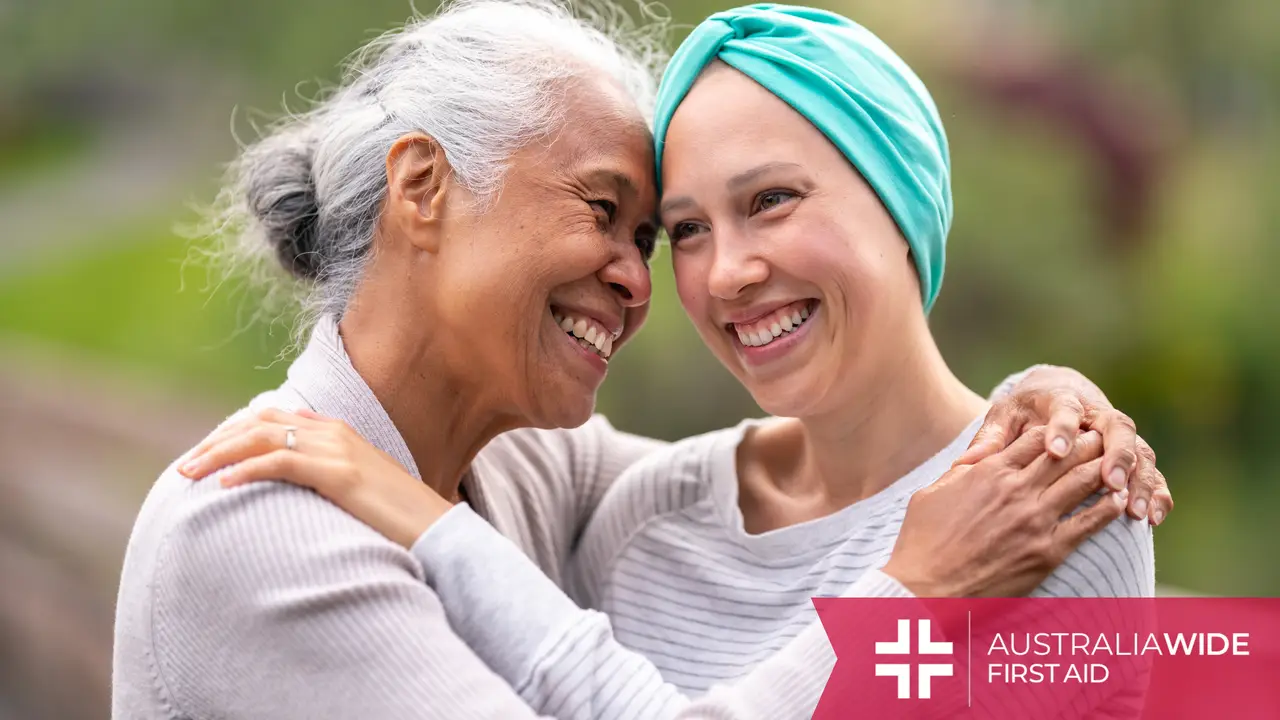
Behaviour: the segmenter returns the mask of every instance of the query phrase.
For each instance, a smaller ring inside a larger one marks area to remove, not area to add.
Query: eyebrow
[[[731,191],[736,191],[756,180],[761,176],[771,172],[786,169],[798,169],[802,167],[795,163],[780,161],[775,161],[762,164],[737,174],[730,178],[726,183],[726,187]],[[659,215],[665,215],[672,212],[689,208],[696,204],[690,196],[677,196],[670,198],[664,198],[660,204]]]
[[[633,179],[628,175],[620,171],[608,168],[591,171],[587,173],[587,179],[594,182],[600,182],[611,184],[621,191],[636,197],[640,195],[639,189]]]

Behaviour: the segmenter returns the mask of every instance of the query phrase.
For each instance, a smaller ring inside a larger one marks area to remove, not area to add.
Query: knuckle
[[[1109,422],[1112,424],[1136,435],[1136,424],[1128,415],[1118,410],[1113,410],[1109,412]]]
[[[1073,413],[1078,415],[1083,414],[1084,406],[1080,398],[1076,393],[1071,391],[1062,390],[1055,393],[1054,398],[1054,402],[1059,411]]]
[[[1038,563],[1044,565],[1052,565],[1057,553],[1056,545],[1046,533],[1039,533],[1029,541],[1028,548],[1033,557],[1035,557]]]
[[[266,446],[271,444],[274,438],[273,428],[268,425],[257,425],[250,431],[250,439],[253,444],[260,446]]]
[[[1096,491],[1102,487],[1103,483],[1100,467],[1098,464],[1090,463],[1089,465],[1076,468],[1073,472],[1073,480],[1079,487],[1083,491],[1092,492]]]
[[[1047,436],[1049,431],[1048,427],[1041,425],[1037,425],[1027,430],[1026,434],[1029,440],[1039,444],[1043,444]]]
[[[1128,447],[1120,447],[1115,452],[1116,462],[1126,469],[1131,469],[1137,465],[1137,455],[1133,449]]]

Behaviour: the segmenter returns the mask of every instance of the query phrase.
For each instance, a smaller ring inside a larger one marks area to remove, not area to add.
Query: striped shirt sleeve
[[[412,551],[425,568],[427,582],[436,587],[453,627],[498,674],[507,679],[535,710],[563,720],[647,720],[695,718],[730,720],[798,718],[811,716],[836,659],[824,632],[816,621],[781,651],[739,683],[717,689],[695,702],[663,679],[655,666],[642,655],[626,649],[614,639],[607,617],[599,612],[581,609],[551,583],[523,553],[466,506],[453,508],[414,544]],[[871,570],[849,589],[849,597],[912,597],[908,590],[887,575]]]

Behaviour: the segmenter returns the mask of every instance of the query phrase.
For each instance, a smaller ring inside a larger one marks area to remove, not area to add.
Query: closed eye
[[[617,205],[612,201],[604,199],[588,201],[588,204],[598,211],[603,213],[608,224],[612,224],[616,217],[617,211]]]
[[[657,230],[652,225],[646,224],[638,228],[635,234],[635,243],[646,263],[651,259],[655,251],[657,242]]]

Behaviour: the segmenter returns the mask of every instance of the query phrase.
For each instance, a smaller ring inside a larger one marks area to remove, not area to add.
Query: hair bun
[[[274,251],[281,265],[295,277],[309,281],[318,280],[322,268],[321,255],[318,251],[319,207],[312,171],[314,145],[304,127],[288,129],[265,138],[247,151],[242,160],[242,170],[245,181],[245,198],[250,210],[260,226],[265,240]]]

